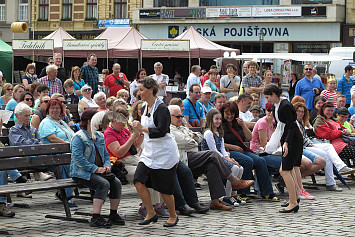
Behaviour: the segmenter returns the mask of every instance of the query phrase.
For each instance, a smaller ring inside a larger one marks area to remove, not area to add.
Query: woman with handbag
[[[243,143],[252,139],[252,133],[244,122],[239,116],[238,106],[234,101],[229,101],[221,108],[222,120],[222,124],[224,132],[225,147],[230,150],[229,151],[231,157],[244,167],[244,171],[242,179],[247,180],[251,180],[253,177],[252,170],[255,169],[256,173],[257,181],[260,188],[260,193],[263,199],[274,201],[280,201],[280,200],[273,191],[272,185],[269,174],[266,161],[263,157],[258,156]],[[244,196],[250,192],[249,188],[242,190],[237,191]]]
[[[276,129],[266,146],[266,153],[272,154],[281,144],[282,150],[282,163],[280,169],[280,173],[284,180],[289,194],[289,201],[284,209],[279,210],[280,213],[287,213],[296,212],[299,210],[299,206],[297,202],[298,198],[296,186],[296,176],[295,172],[299,172],[299,168],[301,163],[303,143],[302,135],[296,124],[296,112],[293,106],[288,100],[280,98],[282,91],[278,86],[273,85],[269,85],[264,88],[263,93],[268,102],[273,104],[274,117],[276,121],[277,125]],[[293,167],[298,167],[297,170]]]
[[[73,178],[73,180],[95,191],[93,198],[93,215],[90,222],[90,227],[110,228],[112,224],[119,225],[124,225],[125,221],[121,218],[117,212],[121,197],[122,191],[122,186],[120,182],[111,171],[110,159],[106,148],[103,134],[99,132],[95,132],[95,138],[94,140],[91,128],[91,119],[97,111],[96,109],[87,109],[82,113],[81,118],[80,131],[74,135],[71,144],[71,158],[70,173]],[[101,209],[108,195],[110,199],[110,213],[107,221],[101,215]]]
[[[146,102],[142,108],[141,122],[137,121],[132,121],[132,128],[144,134],[144,147],[134,177],[134,181],[136,189],[147,209],[147,215],[143,222],[138,223],[141,225],[147,225],[152,222],[157,222],[158,217],[153,207],[149,192],[147,188],[153,188],[160,193],[169,211],[169,218],[163,227],[173,227],[178,223],[179,219],[175,211],[174,192],[174,184],[176,176],[176,168],[179,161],[179,155],[177,145],[173,137],[170,133],[170,122],[171,120],[169,110],[162,100],[157,97],[159,86],[154,78],[148,77],[139,80],[138,87],[138,94],[142,100]]]
[[[315,120],[314,125],[314,131],[317,138],[325,139],[330,141],[330,142],[334,147],[337,153],[342,160],[350,167],[350,159],[354,159],[355,155],[355,151],[354,147],[346,143],[342,138],[343,135],[350,135],[349,131],[348,131],[340,124],[335,121],[333,117],[334,115],[334,104],[331,102],[326,102],[321,108],[318,115]]]

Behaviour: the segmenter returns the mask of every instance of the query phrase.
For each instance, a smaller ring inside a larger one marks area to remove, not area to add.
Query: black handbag
[[[137,149],[134,144],[132,144],[129,150],[130,154],[132,155],[136,155],[138,153]]]
[[[108,173],[95,173],[98,175],[110,182],[114,180],[116,177],[114,173],[110,172]]]

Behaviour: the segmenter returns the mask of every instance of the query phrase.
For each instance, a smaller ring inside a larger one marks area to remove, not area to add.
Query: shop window
[[[63,7],[62,20],[71,20],[72,18],[72,0],[63,0]]]
[[[187,7],[188,5],[188,0],[154,0],[154,7]]]
[[[96,19],[97,17],[97,0],[87,0],[87,14],[86,19]]]
[[[230,6],[249,5],[279,5],[279,0],[247,0],[249,1],[241,0],[200,0],[200,6]]]
[[[115,18],[127,18],[127,0],[116,0],[114,1],[115,13]]]
[[[292,0],[291,3],[294,4],[332,4],[332,0]]]
[[[5,21],[6,7],[5,0],[0,0],[0,21]]]
[[[19,0],[19,11],[18,20],[21,21],[28,21],[28,0]]]
[[[39,5],[39,19],[37,20],[48,20],[49,8],[49,0],[40,0]]]

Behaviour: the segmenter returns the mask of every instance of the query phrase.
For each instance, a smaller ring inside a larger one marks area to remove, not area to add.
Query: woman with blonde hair
[[[5,105],[7,104],[9,100],[11,100],[13,93],[14,86],[10,83],[5,83],[2,88],[3,97],[2,95],[0,98],[0,103],[1,105]]]

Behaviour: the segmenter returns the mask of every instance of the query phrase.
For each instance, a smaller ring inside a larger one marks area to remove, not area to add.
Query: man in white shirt
[[[225,93],[227,97],[227,100],[234,96],[237,96],[238,94],[240,82],[240,77],[236,75],[237,69],[233,64],[227,64],[226,69],[228,75],[223,76],[220,81],[220,93]]]
[[[237,103],[239,111],[239,118],[242,118],[245,122],[247,126],[249,129],[253,129],[255,122],[251,122],[254,118],[252,114],[249,110],[253,101],[253,99],[250,94],[244,93],[238,97]]]
[[[159,89],[157,95],[160,99],[162,99],[165,104],[166,90],[166,86],[168,85],[169,81],[169,76],[165,74],[162,74],[163,68],[163,67],[162,63],[158,62],[157,61],[154,65],[154,70],[155,72],[156,73],[149,76],[156,80],[159,86]]]
[[[191,72],[187,80],[186,89],[186,93],[188,98],[189,96],[189,90],[192,84],[197,84],[201,87],[200,88],[202,87],[200,78],[199,77],[201,69],[202,68],[198,65],[193,65],[191,68]]]

